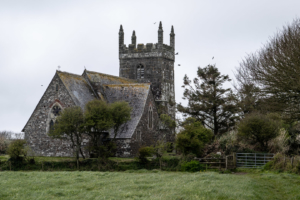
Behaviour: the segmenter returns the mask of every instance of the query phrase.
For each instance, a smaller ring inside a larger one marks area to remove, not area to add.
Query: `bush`
[[[202,166],[198,161],[192,160],[194,161],[187,162],[182,164],[181,167],[182,171],[189,172],[196,172],[202,170],[206,169],[205,168],[203,164]]]
[[[0,156],[2,154],[6,154],[10,141],[6,138],[4,136],[0,135]]]
[[[149,157],[153,155],[154,151],[153,147],[141,147],[139,150],[138,159],[141,164],[145,164],[149,162],[148,161],[147,157]]]
[[[26,155],[24,144],[25,146],[26,142],[25,140],[17,139],[19,140],[15,140],[10,143],[7,150],[7,154],[9,155],[11,159],[18,159],[23,155],[25,154]]]
[[[198,155],[196,156],[201,156],[203,153],[203,151],[205,144],[209,142],[213,136],[212,131],[204,127],[201,122],[197,122],[192,118],[188,118],[184,123],[183,127],[184,129],[177,135],[176,144],[177,148],[185,155],[192,153]]]
[[[260,146],[260,150],[264,151],[268,151],[269,149],[269,141],[275,138],[279,135],[280,127],[281,129],[281,124],[279,120],[275,119],[274,120],[274,115],[265,115],[257,113],[252,113],[247,116],[242,120],[238,126],[238,137],[244,141],[250,144],[257,144]]]

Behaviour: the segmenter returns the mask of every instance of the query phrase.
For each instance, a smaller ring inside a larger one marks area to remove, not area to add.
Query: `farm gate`
[[[274,155],[273,153],[236,153],[236,167],[245,168],[256,168],[264,166],[266,163],[273,159]]]

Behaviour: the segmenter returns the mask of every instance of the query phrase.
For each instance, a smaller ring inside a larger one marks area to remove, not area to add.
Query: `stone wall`
[[[63,109],[71,106],[75,106],[74,102],[66,89],[64,85],[56,73],[54,77],[36,107],[29,120],[25,126],[23,130],[25,133],[25,139],[29,145],[37,155],[44,156],[73,156],[72,150],[70,147],[71,143],[67,140],[53,139],[48,136],[47,132],[49,129],[49,115],[51,115],[50,111],[54,105],[58,105]],[[57,91],[55,90],[57,86]]]

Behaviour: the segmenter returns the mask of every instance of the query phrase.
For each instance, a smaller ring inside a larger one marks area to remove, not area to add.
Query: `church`
[[[119,77],[86,70],[80,75],[64,72],[57,70],[54,76],[30,117],[25,126],[22,130],[25,134],[25,139],[36,155],[43,156],[57,156],[70,157],[74,156],[70,141],[65,139],[54,139],[48,136],[49,129],[54,123],[56,118],[64,108],[75,106],[80,106],[83,110],[86,103],[92,100],[97,99],[112,103],[118,101],[124,101],[128,102],[132,109],[131,118],[127,123],[123,124],[117,136],[117,151],[116,156],[123,157],[132,157],[136,156],[140,147],[152,145],[162,139],[168,142],[174,142],[175,138],[175,131],[169,129],[162,124],[159,116],[162,114],[167,114],[175,120],[175,102],[174,79],[175,43],[175,36],[173,26],[171,27],[170,40],[170,45],[164,44],[162,23],[160,21],[158,32],[158,43],[137,44],[137,38],[134,30],[131,39],[132,43],[127,46],[124,43],[124,32],[121,24],[119,34]],[[82,145],[85,146],[88,142],[87,138]]]

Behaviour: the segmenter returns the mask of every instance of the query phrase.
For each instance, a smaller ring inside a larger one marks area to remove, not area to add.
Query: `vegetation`
[[[273,170],[279,172],[283,172],[298,173],[299,175],[300,171],[300,156],[287,156],[280,153],[279,153],[277,154],[276,154],[273,160],[267,163],[264,167],[265,170]]]
[[[78,106],[74,107],[72,107],[64,109],[58,117],[54,126],[50,131],[49,135],[55,138],[66,139],[70,139],[72,146],[76,153],[77,166],[79,169],[79,153],[84,159],[84,154],[83,154],[81,145],[83,141],[84,116],[83,113],[82,109]]]
[[[100,157],[105,158],[111,156],[116,148],[114,141],[120,128],[122,124],[126,123],[130,118],[131,107],[125,102],[116,102],[111,104],[107,104],[106,102],[98,100],[92,100],[86,104],[85,111],[84,113],[80,107],[73,107],[64,109],[60,114],[55,123],[49,134],[51,137],[70,140],[72,142],[72,146],[75,151],[77,160],[77,164],[79,164],[79,152],[84,159],[84,156],[81,145],[83,141],[84,135],[89,136],[89,142],[88,149],[90,153],[91,157]],[[114,136],[112,141],[108,140],[109,129],[114,129]]]
[[[235,104],[236,99],[232,92],[230,88],[225,89],[221,86],[226,82],[230,80],[228,75],[221,75],[218,69],[215,65],[208,65],[207,67],[201,68],[199,66],[197,73],[198,78],[194,78],[193,82],[185,75],[184,79],[184,83],[183,87],[185,88],[184,95],[183,99],[187,99],[188,103],[187,108],[180,104],[177,107],[179,112],[189,116],[193,117],[202,123],[205,127],[212,129],[215,136],[216,135],[228,131],[230,127],[233,127],[237,118],[236,114],[238,110]]]
[[[25,156],[23,155],[27,153],[25,151],[25,147],[26,141],[24,140],[17,139],[19,140],[15,140],[9,144],[7,151],[7,152],[11,159],[16,160],[21,159],[21,156]]]
[[[44,199],[142,199],[243,199],[247,200],[262,199],[300,199],[299,189],[300,180],[298,175],[287,174],[261,173],[251,173],[221,174],[214,172],[181,173],[167,172],[161,172],[157,170],[148,171],[146,170],[137,170],[139,171],[115,172],[0,172],[0,188],[6,188],[0,191],[0,199],[6,200],[7,199],[35,199],[39,198]]]
[[[201,122],[197,122],[194,118],[188,118],[183,124],[183,130],[179,133],[177,134],[176,145],[179,150],[185,155],[192,153],[198,156],[201,156],[203,152],[204,146],[204,145],[210,141],[213,135],[211,131],[203,126]]]
[[[104,142],[104,139],[108,137],[109,131],[112,127],[114,131],[114,139],[115,139],[120,128],[122,124],[126,123],[130,118],[131,109],[127,102],[116,102],[111,104],[107,104],[106,102],[99,100],[92,100],[86,104],[85,111],[85,133],[89,136],[90,140],[90,144],[89,149],[91,152],[96,154],[96,157],[103,157],[101,158],[109,157],[115,149],[115,144],[111,141]]]
[[[265,115],[257,113],[252,113],[247,116],[239,123],[238,128],[238,136],[251,144],[259,144],[261,148],[262,151],[268,151],[268,144],[270,140],[276,138],[279,134],[280,128],[280,122],[277,120],[271,119],[273,118],[269,115]]]

